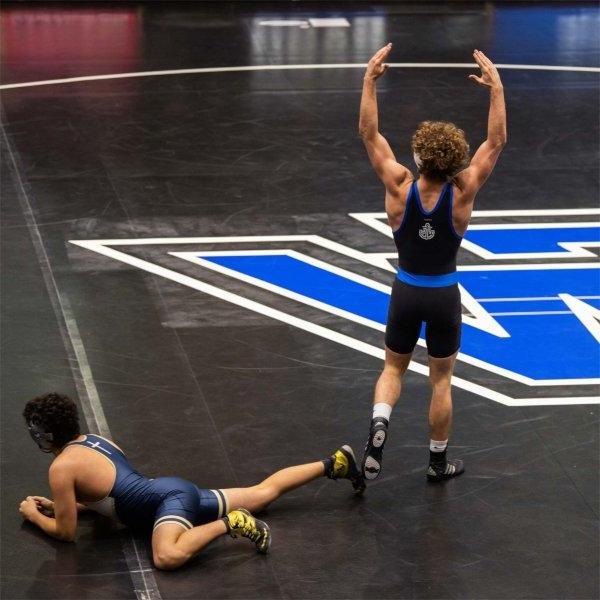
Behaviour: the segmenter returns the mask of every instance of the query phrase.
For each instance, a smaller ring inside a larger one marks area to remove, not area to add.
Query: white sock
[[[447,447],[448,441],[448,440],[441,441],[431,440],[430,441],[430,450],[431,452],[440,453],[445,451]]]
[[[373,419],[381,417],[385,418],[389,422],[391,415],[392,410],[392,406],[386,403],[375,403],[373,406]]]

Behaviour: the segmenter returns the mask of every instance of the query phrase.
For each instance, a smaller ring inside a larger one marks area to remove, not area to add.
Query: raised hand
[[[375,80],[382,76],[389,67],[389,65],[384,63],[392,49],[392,44],[388,42],[388,44],[376,52],[370,60],[368,64],[367,70],[365,77]]]
[[[484,53],[478,50],[474,50],[473,56],[477,64],[481,70],[481,77],[473,74],[469,75],[469,79],[485,87],[493,88],[502,87],[502,82],[498,72],[494,64],[486,57]]]

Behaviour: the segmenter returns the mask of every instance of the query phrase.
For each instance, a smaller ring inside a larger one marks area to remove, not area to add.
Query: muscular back
[[[75,492],[77,501],[83,504],[97,502],[108,496],[114,485],[116,474],[116,470],[112,462],[94,449],[78,445],[72,445],[65,448],[52,464],[50,468],[60,468],[67,469],[73,476],[75,484]],[[80,436],[79,440],[83,440],[85,436]]]
[[[468,185],[461,172],[457,177],[457,184],[453,182],[454,198],[452,214],[454,228],[459,235],[463,236],[469,224],[477,190]],[[385,205],[388,222],[392,231],[396,231],[402,222],[407,201],[414,178],[411,176],[402,181],[400,185],[390,188],[386,188]],[[423,207],[430,212],[434,207],[445,183],[431,184],[420,179],[419,192]]]

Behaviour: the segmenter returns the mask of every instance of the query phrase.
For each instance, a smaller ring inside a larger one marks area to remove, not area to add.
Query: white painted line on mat
[[[73,243],[94,250],[98,246],[109,246],[161,244],[188,244],[255,243],[291,241],[302,241],[312,243],[367,263],[376,265],[381,254],[370,255],[317,235],[275,235],[271,236],[235,236],[183,238],[144,238],[70,241]],[[529,386],[595,385],[600,383],[600,378],[569,379],[536,380],[481,360],[467,354],[459,353],[458,360]],[[592,263],[571,263],[553,264],[539,263],[535,264],[487,265],[459,266],[457,271],[515,271],[536,269],[540,270],[575,269],[600,269],[599,265]],[[361,283],[370,280],[330,264],[296,252],[296,257],[342,276],[349,274],[354,278],[360,278]],[[391,287],[372,281],[370,286],[390,294]],[[222,251],[230,255],[244,255],[250,252],[242,250]],[[259,251],[269,254],[289,251],[285,249],[273,250]],[[468,317],[463,321],[473,324]],[[425,341],[419,340],[418,344],[425,345]]]
[[[462,238],[461,248],[487,260],[545,259],[593,258],[597,255],[585,248],[600,248],[600,242],[596,241],[566,242],[557,242],[557,247],[562,247],[564,251],[502,253],[494,253],[468,239]],[[505,231],[534,229],[538,230],[559,229],[570,229],[586,227],[596,228],[600,226],[600,222],[532,223],[475,224],[469,225],[469,231],[485,231],[500,230]],[[393,232],[387,222],[386,213],[352,213],[348,215],[389,238],[393,238]],[[511,217],[523,215],[514,214],[523,211],[494,211],[496,216]],[[568,215],[572,216],[583,214],[570,211],[560,213],[564,216]],[[549,211],[538,211],[540,216],[552,216]],[[482,216],[480,211],[474,211],[472,217],[476,218]],[[600,214],[600,209],[579,209],[587,211],[596,211]]]
[[[485,231],[490,230],[519,230],[548,229],[561,229],[584,228],[596,228],[600,227],[600,221],[593,221],[591,222],[569,222],[559,223],[555,222],[539,223],[513,223],[491,224],[475,224],[469,225],[469,230],[481,230]]]
[[[186,252],[171,252],[168,254],[188,261],[221,274],[229,276],[244,282],[287,298],[318,309],[359,324],[384,332],[385,330],[385,325],[345,310],[304,295],[240,272],[202,258],[204,256],[210,256],[210,253]],[[278,255],[284,255],[292,256],[294,251],[278,251]],[[214,253],[222,256],[225,253]]]
[[[534,297],[522,297],[500,298],[476,298],[480,302],[514,302],[537,301],[556,301],[561,300],[557,294],[556,296]],[[575,298],[583,300],[591,300],[600,299],[600,296],[594,295],[588,296],[574,296]]]
[[[497,253],[489,251],[482,246],[463,237],[461,244],[461,248],[470,252],[486,260],[506,260],[529,259],[562,259],[585,258],[593,258],[597,255],[584,248],[596,248],[600,247],[600,242],[596,241],[568,242],[556,242],[556,246],[562,247],[565,251],[555,251],[533,252],[532,251],[511,253]],[[509,232],[512,228],[506,228]],[[473,226],[469,228],[474,228],[477,226]]]
[[[546,216],[577,216],[600,215],[600,208],[577,208],[575,209],[513,209],[491,210],[474,210],[471,216],[474,218],[509,217]],[[373,219],[386,219],[388,215],[384,212],[373,212],[349,213],[350,217],[357,218],[361,217]]]
[[[86,423],[105,437],[112,437],[87,356],[80,332],[68,299],[65,295],[61,294],[33,212],[32,206],[22,181],[12,146],[2,126],[2,133],[14,171],[18,190],[19,201],[38,261],[49,299],[56,317],[57,324],[69,362],[78,369],[80,377],[74,371],[73,379],[78,392],[79,400]],[[147,560],[141,557],[135,537],[132,533],[123,539],[123,552],[134,588],[134,592],[138,600],[162,600],[153,572]]]
[[[306,296],[201,258],[215,256],[286,255],[352,280],[387,294],[391,294],[391,287],[372,280],[290,249],[260,250],[173,252],[168,253],[203,267],[307,305],[381,332],[385,331],[384,325]],[[596,385],[600,383],[600,378],[558,379],[537,380],[460,352],[457,360],[519,382],[530,387],[542,387],[574,385]],[[483,307],[476,308],[477,301],[460,285],[461,302],[473,316],[462,315],[463,322],[498,337],[509,337],[508,333],[497,323]],[[419,338],[418,344],[426,348],[425,340]],[[485,270],[485,266],[481,266],[478,270]]]
[[[580,300],[569,294],[563,293],[558,295],[575,315],[595,339],[600,343],[600,310]]]
[[[178,69],[94,75],[48,80],[4,84],[0,86],[0,90],[64,84],[80,82],[160,76],[196,74],[239,72],[290,70],[356,69],[362,69],[367,67],[367,63],[334,63],[330,64],[261,65]],[[594,67],[550,65],[504,64],[497,64],[496,67],[500,69],[519,70],[582,72],[599,73],[600,68]],[[431,68],[476,69],[477,65],[473,63],[389,63],[392,68]]]
[[[70,240],[70,243],[170,280],[215,297],[285,323],[377,358],[384,359],[384,350],[357,339],[302,319],[183,274],[125,253],[116,249],[107,247],[107,240]],[[455,386],[483,397],[508,406],[559,404],[569,405],[578,404],[600,404],[600,397],[581,397],[549,398],[547,404],[544,398],[528,399],[515,399],[491,389],[455,376],[451,382]],[[412,361],[409,366],[410,370],[428,376],[428,367]],[[472,365],[483,361],[474,360]],[[126,245],[123,239],[120,245]],[[562,380],[562,384],[571,380]],[[211,239],[215,238],[195,238],[197,239]],[[175,241],[179,238],[168,238]],[[136,240],[128,240],[135,244]],[[190,238],[185,238],[188,244]]]

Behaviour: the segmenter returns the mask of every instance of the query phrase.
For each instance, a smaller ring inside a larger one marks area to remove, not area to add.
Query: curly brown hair
[[[52,392],[29,400],[24,408],[23,415],[27,423],[33,422],[42,426],[48,432],[53,434],[53,445],[60,449],[67,443],[80,435],[78,411],[76,404],[67,396]]]
[[[456,127],[453,123],[437,121],[425,121],[420,123],[412,138],[412,150],[420,159],[419,173],[435,179],[447,180],[451,178],[468,165],[469,161],[469,146],[465,137],[464,131]]]

